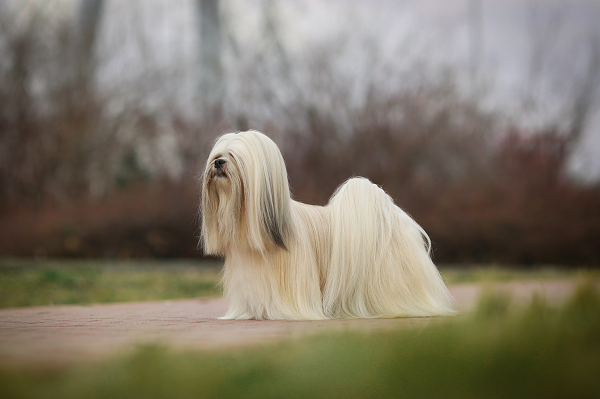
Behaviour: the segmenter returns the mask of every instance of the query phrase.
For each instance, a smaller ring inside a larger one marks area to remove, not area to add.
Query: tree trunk
[[[200,104],[203,120],[214,121],[219,118],[222,110],[222,100],[224,88],[223,74],[221,60],[221,24],[219,10],[219,0],[197,0],[200,25]]]

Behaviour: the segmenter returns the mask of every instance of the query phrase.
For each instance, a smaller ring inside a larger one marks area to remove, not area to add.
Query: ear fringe
[[[247,163],[248,171],[252,173],[250,178],[246,180],[246,190],[249,195],[245,199],[245,207],[248,217],[247,221],[251,246],[260,252],[264,252],[275,246],[287,249],[286,243],[290,235],[290,213],[291,201],[286,167],[281,154],[276,144],[263,134],[253,131],[240,134],[244,149],[248,149],[241,158]]]

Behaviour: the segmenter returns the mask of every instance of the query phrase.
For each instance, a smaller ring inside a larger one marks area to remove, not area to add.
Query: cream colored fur
[[[380,188],[364,178],[352,178],[340,186],[325,207],[306,205],[291,199],[285,164],[278,148],[267,136],[255,131],[224,134],[216,142],[208,159],[203,178],[201,239],[205,253],[226,256],[223,276],[224,294],[230,305],[224,319],[316,319],[358,317],[362,318],[431,316],[455,314],[451,304],[451,297],[429,255],[429,237],[414,220],[393,203],[392,199]],[[218,160],[224,164],[218,169],[214,162]]]

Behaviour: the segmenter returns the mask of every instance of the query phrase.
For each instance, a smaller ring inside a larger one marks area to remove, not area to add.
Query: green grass
[[[218,268],[214,267],[207,268],[196,265],[182,265],[175,264],[159,267],[150,262],[146,264],[111,264],[103,266],[97,262],[46,262],[32,265],[21,262],[14,266],[5,260],[0,269],[0,308],[12,307],[66,304],[85,304],[107,302],[162,300],[183,298],[220,296],[222,291],[219,283]]]
[[[221,265],[217,262],[162,262],[144,261],[109,263],[98,261],[35,261],[0,259],[0,308],[68,304],[83,304],[113,302],[162,300],[198,297],[210,297],[222,295],[222,288],[219,282],[218,271]],[[447,284],[536,279],[597,277],[599,273],[590,271],[550,269],[540,269],[530,271],[492,267],[471,268],[441,267],[443,276]]]
[[[462,267],[451,265],[441,265],[440,270],[447,284],[473,283],[490,282],[503,282],[519,280],[521,281],[530,280],[569,279],[575,278],[579,279],[594,278],[599,278],[600,274],[598,270],[574,269],[569,269],[550,267],[538,267],[531,269],[527,269],[516,267],[508,268],[494,265],[480,266],[472,266],[466,265]]]
[[[516,305],[506,296],[492,294],[482,298],[476,311],[468,316],[448,318],[447,322],[429,323],[426,327],[375,333],[346,332],[299,339],[257,348],[202,352],[173,352],[161,347],[145,347],[105,362],[51,370],[17,370],[0,367],[0,386],[5,398],[292,398],[528,398],[600,398],[600,297],[594,285],[588,284],[581,287],[572,298],[560,307],[550,307],[540,297],[525,305]]]

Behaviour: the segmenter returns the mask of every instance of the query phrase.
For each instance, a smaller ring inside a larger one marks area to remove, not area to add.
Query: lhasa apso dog
[[[267,319],[282,320],[342,318],[385,318],[446,315],[454,314],[449,293],[438,271],[429,256],[430,241],[424,230],[391,199],[381,188],[364,178],[351,178],[338,188],[326,206],[312,206],[295,201],[291,198],[285,163],[277,145],[264,134],[254,131],[226,134],[218,138],[209,156],[203,176],[201,208],[202,217],[201,240],[205,254],[225,256],[223,276],[224,295],[229,300],[229,307],[224,319]]]

